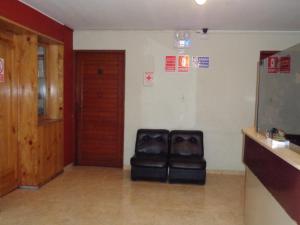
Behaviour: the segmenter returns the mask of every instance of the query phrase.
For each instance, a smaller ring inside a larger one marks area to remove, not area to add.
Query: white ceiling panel
[[[114,30],[168,30],[187,29],[196,30],[205,27],[214,30],[256,30],[289,31],[300,31],[300,0],[207,0],[206,4],[202,6],[198,5],[192,0],[107,0],[23,0],[23,2],[37,9],[76,30],[96,29],[99,30],[105,29]]]

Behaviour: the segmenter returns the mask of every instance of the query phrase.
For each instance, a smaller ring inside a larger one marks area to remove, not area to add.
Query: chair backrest
[[[186,156],[197,155],[203,157],[204,153],[203,138],[203,133],[202,131],[194,130],[175,130],[170,132],[170,154],[173,155],[179,155]]]
[[[158,129],[139,129],[137,132],[135,151],[136,154],[163,154],[167,155],[168,153],[168,140],[169,132],[168,130]]]

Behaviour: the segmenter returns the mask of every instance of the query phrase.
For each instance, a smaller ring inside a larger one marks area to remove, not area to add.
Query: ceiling
[[[206,27],[212,30],[244,30],[289,31],[300,31],[300,0],[207,0],[206,4],[202,6],[197,5],[193,0],[89,0],[21,0],[25,3],[68,26],[76,30],[82,30],[95,29],[100,30],[104,29],[115,30],[197,30]]]

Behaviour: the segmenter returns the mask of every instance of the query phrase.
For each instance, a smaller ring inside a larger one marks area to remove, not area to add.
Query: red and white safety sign
[[[190,59],[189,55],[180,55],[178,58],[178,72],[189,72],[190,63]]]
[[[268,58],[268,73],[278,73],[279,71],[279,57],[275,56],[272,56]]]
[[[165,72],[175,72],[176,70],[176,56],[166,56],[165,59]]]
[[[291,57],[289,56],[284,56],[280,57],[280,73],[285,73],[290,74],[291,72]]]
[[[144,75],[144,86],[152,86],[154,82],[154,72],[145,72]]]
[[[5,62],[3,58],[0,58],[0,83],[6,82],[5,81],[4,77],[5,71]]]

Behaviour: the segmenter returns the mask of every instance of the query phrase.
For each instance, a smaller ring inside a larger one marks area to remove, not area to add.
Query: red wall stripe
[[[58,23],[44,15],[24,4],[16,0],[0,0],[0,15],[16,22],[44,34],[52,37],[61,41],[65,40],[64,39],[64,35],[63,30],[68,28]]]
[[[73,81],[73,30],[65,26],[60,24],[48,17],[35,10],[24,4],[16,0],[0,0],[0,16],[4,17],[36,31],[43,34],[64,42],[64,50],[65,54],[64,59],[64,125],[65,123],[64,134],[65,138],[64,143],[64,161],[65,165],[74,162],[74,146],[75,148],[74,139],[74,115],[73,92],[74,88]]]

